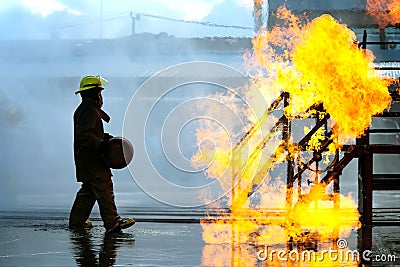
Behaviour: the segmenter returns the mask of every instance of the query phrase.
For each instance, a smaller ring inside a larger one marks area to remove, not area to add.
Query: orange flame
[[[333,130],[340,143],[344,143],[355,137],[359,137],[370,124],[371,116],[381,112],[389,106],[391,99],[387,89],[388,81],[379,78],[377,73],[371,68],[374,58],[371,52],[359,50],[356,44],[356,35],[344,25],[339,24],[331,15],[322,15],[303,27],[295,26],[297,22],[294,16],[283,8],[279,9],[282,18],[290,19],[288,25],[289,31],[277,26],[271,33],[260,34],[253,42],[254,53],[251,59],[251,66],[263,67],[273,74],[269,79],[269,85],[276,90],[285,90],[291,93],[292,99],[291,109],[294,114],[303,112],[312,105],[322,103],[336,125]],[[284,48],[284,54],[270,48],[277,45]],[[276,42],[277,36],[285,41]]]
[[[380,28],[384,28],[388,26],[393,26],[400,23],[400,2],[397,0],[367,0],[367,13],[374,17],[378,24]]]
[[[250,112],[238,107],[252,123],[243,128],[239,136],[254,126],[254,134],[237,149],[228,135],[220,133],[207,124],[198,129],[197,135],[198,141],[213,136],[214,147],[208,150],[206,146],[194,156],[197,167],[204,167],[211,163],[207,175],[218,180],[224,190],[233,189],[230,196],[230,213],[202,220],[203,238],[207,244],[203,250],[203,264],[208,265],[230,265],[243,266],[254,265],[257,260],[255,256],[259,245],[265,244],[278,247],[286,244],[289,236],[306,243],[314,238],[321,242],[331,242],[334,237],[348,237],[351,231],[360,227],[357,205],[354,201],[352,195],[344,196],[333,192],[332,188],[317,184],[307,188],[299,188],[300,195],[293,191],[293,199],[298,201],[292,206],[287,204],[287,185],[278,177],[272,177],[270,171],[290,156],[294,158],[300,153],[290,138],[283,143],[279,141],[282,133],[278,131],[272,135],[268,142],[262,142],[277,120],[272,114],[262,121]],[[340,24],[330,15],[323,15],[304,25],[300,24],[298,18],[284,8],[280,8],[277,15],[286,22],[284,26],[276,26],[271,32],[261,32],[253,40],[254,53],[247,52],[244,56],[246,66],[258,88],[268,102],[277,97],[283,90],[290,94],[290,104],[283,112],[290,117],[306,114],[309,107],[320,103],[330,115],[329,123],[332,130],[334,143],[328,148],[333,151],[357,137],[361,136],[370,124],[372,116],[388,108],[391,100],[388,90],[388,81],[380,78],[372,67],[374,57],[371,52],[358,49],[355,34],[344,25]],[[260,114],[269,107],[260,104],[254,92],[250,88],[243,88],[250,106]],[[318,149],[321,145],[323,132],[318,131],[308,144],[310,150]],[[308,263],[307,266],[330,266],[331,262],[327,259],[316,264]],[[213,258],[214,249],[218,249],[222,255]],[[357,262],[346,262],[345,266],[356,266]],[[254,192],[252,184],[256,184],[260,187]],[[253,198],[258,198],[258,205],[252,202]],[[309,179],[319,181],[315,176]]]

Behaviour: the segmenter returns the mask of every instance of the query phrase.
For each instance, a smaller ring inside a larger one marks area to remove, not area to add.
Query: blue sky
[[[144,1],[110,0],[0,0],[0,22],[3,26],[0,30],[0,39],[47,39],[52,37],[65,38],[115,38],[129,35],[132,30],[132,21],[129,12],[149,14],[182,20],[200,21],[226,25],[235,25],[243,27],[253,27],[252,11],[252,0],[148,0]],[[158,19],[141,16],[135,25],[135,33],[149,32],[157,34],[163,31],[178,37],[201,36],[252,36],[252,30],[247,30],[231,28],[219,28],[180,22],[174,22],[162,19]]]

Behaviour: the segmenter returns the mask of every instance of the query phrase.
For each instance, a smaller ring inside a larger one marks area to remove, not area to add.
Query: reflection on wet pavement
[[[67,216],[55,217],[50,217],[43,214],[32,216],[23,213],[8,215],[0,214],[0,266],[178,266],[197,266],[201,265],[202,250],[204,243],[201,237],[201,226],[196,223],[169,223],[137,222],[133,227],[126,229],[121,234],[106,235],[100,219],[93,219],[94,228],[78,232],[68,230]]]
[[[211,243],[205,243],[202,239],[202,229],[199,223],[169,223],[139,222],[119,235],[106,235],[100,219],[93,221],[94,228],[81,232],[73,232],[68,229],[67,216],[53,217],[38,213],[34,216],[21,213],[9,215],[0,213],[0,266],[322,266],[322,262],[306,262],[298,261],[285,264],[277,259],[277,253],[273,258],[265,258],[266,254],[260,252],[286,250],[285,235],[281,233],[282,238],[278,238],[256,243],[250,237],[244,242],[240,243],[237,235],[229,242]],[[373,252],[379,255],[396,255],[396,262],[380,262],[378,266],[400,266],[399,257],[400,245],[399,241],[400,227],[373,227]],[[357,250],[357,233],[353,232],[347,240],[349,249]],[[340,265],[324,262],[327,266],[354,266],[354,262],[350,261],[346,265],[344,261]],[[332,248],[332,243],[318,244],[318,250]],[[278,234],[281,230],[275,227],[271,231]]]
[[[84,229],[78,230],[71,230],[70,235],[70,239],[73,246],[74,257],[76,261],[77,266],[114,266],[116,261],[117,255],[117,249],[121,246],[133,246],[135,240],[132,234],[128,233],[108,234],[104,233],[103,238],[100,249],[95,248],[99,246],[96,241],[100,237],[97,237],[92,233],[88,230]],[[98,254],[97,250],[99,250]]]

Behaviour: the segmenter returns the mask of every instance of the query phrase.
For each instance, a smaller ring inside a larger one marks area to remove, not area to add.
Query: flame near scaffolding
[[[380,28],[384,28],[388,26],[393,26],[400,23],[400,2],[395,0],[367,0],[367,13],[374,17],[378,24]]]
[[[356,34],[329,15],[324,15],[305,23],[282,6],[276,15],[284,22],[268,32],[262,31],[253,39],[253,52],[244,53],[244,64],[256,87],[252,86],[240,88],[246,96],[246,106],[230,106],[247,117],[247,126],[239,130],[233,125],[229,134],[204,121],[197,132],[197,140],[200,145],[205,140],[212,140],[213,145],[202,145],[193,160],[197,168],[204,168],[209,179],[217,179],[223,191],[228,193],[229,212],[218,214],[202,221],[203,239],[206,243],[203,252],[203,264],[209,266],[254,266],[260,259],[256,256],[261,247],[299,251],[307,249],[320,250],[337,245],[338,238],[348,238],[352,230],[360,228],[359,213],[352,195],[341,195],[335,187],[339,181],[333,178],[321,179],[320,175],[332,168],[343,145],[360,137],[369,126],[373,115],[380,113],[389,107],[391,100],[388,90],[389,81],[378,77],[372,65],[374,57],[370,51],[358,49]],[[296,143],[290,131],[292,120],[313,118],[319,127],[303,129],[306,137]],[[332,260],[318,253],[318,260],[306,262],[304,266],[332,266]],[[276,174],[282,163],[292,174],[290,179]],[[358,259],[349,262],[348,258],[336,260],[335,264],[354,266],[358,264]],[[293,173],[296,168],[300,169],[305,166],[306,181]],[[233,97],[232,93],[215,96],[228,104]],[[262,93],[266,101],[254,98],[254,87]],[[308,164],[307,155],[318,159]],[[208,107],[209,110],[218,110],[218,107]],[[260,103],[268,102],[270,107]],[[223,204],[216,202],[215,207]],[[277,261],[276,257],[268,260]],[[349,247],[339,247],[344,250]]]

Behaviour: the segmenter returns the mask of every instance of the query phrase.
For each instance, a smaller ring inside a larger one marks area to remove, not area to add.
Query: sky
[[[130,1],[126,0],[0,0],[0,23],[7,26],[0,28],[0,39],[37,39],[60,38],[116,38],[132,34],[132,20],[130,14],[132,10],[135,19],[135,33],[151,32],[156,34],[163,32],[180,37],[229,35],[230,36],[251,36],[253,32],[252,4],[252,0],[150,0],[142,1],[134,0]],[[231,28],[218,28],[181,22],[176,22],[144,16],[139,14],[147,14],[180,20],[189,21],[207,22],[225,25],[232,25],[251,28],[246,30]]]

